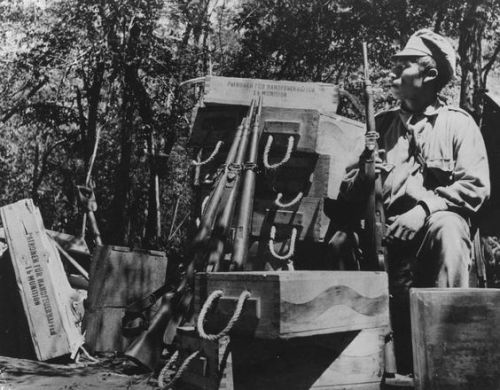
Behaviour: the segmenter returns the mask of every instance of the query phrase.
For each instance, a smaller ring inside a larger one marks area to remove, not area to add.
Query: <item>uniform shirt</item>
[[[463,110],[445,105],[439,101],[428,107],[422,113],[412,114],[400,108],[381,113],[376,117],[377,129],[380,133],[379,148],[386,151],[382,170],[383,198],[386,211],[388,216],[398,215],[411,209],[418,203],[423,203],[431,213],[442,210],[450,210],[467,216],[477,211],[489,195],[490,189],[489,172],[486,151],[482,136],[472,117]],[[352,167],[346,175],[341,185],[340,196],[351,200],[362,199],[366,194],[366,183],[364,183],[357,167]]]

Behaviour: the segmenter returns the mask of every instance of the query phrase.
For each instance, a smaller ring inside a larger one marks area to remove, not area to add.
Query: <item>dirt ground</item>
[[[156,376],[150,373],[140,373],[134,364],[123,358],[101,358],[98,363],[86,361],[80,363],[64,364],[51,364],[29,360],[4,357],[0,357],[0,390],[22,390],[26,389],[67,390],[101,389],[112,390],[118,389],[123,390],[151,390],[159,388]]]

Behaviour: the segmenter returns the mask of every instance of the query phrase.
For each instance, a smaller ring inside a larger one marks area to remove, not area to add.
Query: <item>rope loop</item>
[[[197,329],[200,337],[206,340],[213,341],[217,340],[228,334],[231,330],[240,317],[245,302],[252,294],[247,290],[243,291],[240,295],[236,306],[235,311],[225,327],[222,331],[217,334],[207,334],[204,329],[204,324],[205,318],[214,301],[218,299],[224,295],[223,290],[214,290],[210,295],[205,302],[202,308],[198,317],[197,324]]]
[[[196,351],[187,357],[177,371],[172,379],[167,383],[163,382],[166,376],[168,371],[175,361],[178,359],[179,353],[180,352],[176,351],[169,360],[160,372],[158,379],[158,383],[159,387],[163,390],[167,390],[171,388],[174,384],[183,374],[192,360],[196,358],[202,351]]]
[[[293,228],[292,231],[290,239],[290,243],[289,252],[284,255],[278,255],[274,249],[274,243],[276,232],[276,228],[274,225],[271,227],[270,238],[268,244],[269,250],[272,256],[277,259],[280,260],[288,260],[294,255],[296,239],[297,237],[297,228]]]
[[[283,208],[287,208],[293,206],[298,203],[300,202],[300,201],[303,197],[303,192],[299,192],[294,199],[287,203],[282,203],[281,201],[283,197],[283,193],[278,193],[274,203],[277,207]]]
[[[218,153],[220,149],[223,144],[223,141],[218,141],[214,149],[208,158],[203,161],[197,160],[199,161],[193,160],[192,161],[192,165],[197,166],[202,166],[207,164],[213,160],[216,156]]]
[[[288,144],[286,153],[281,161],[274,164],[269,164],[269,155],[270,151],[273,141],[273,136],[269,135],[264,149],[263,160],[263,165],[268,169],[276,169],[285,164],[290,159],[291,155],[294,145],[294,137],[290,136],[288,139]]]

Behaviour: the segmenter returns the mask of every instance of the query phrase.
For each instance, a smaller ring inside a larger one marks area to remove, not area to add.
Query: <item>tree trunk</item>
[[[117,245],[126,245],[128,242],[128,234],[127,230],[128,224],[128,209],[130,186],[130,178],[131,158],[133,150],[133,142],[132,137],[133,133],[134,117],[133,92],[126,81],[123,84],[120,126],[120,159],[116,174],[114,195],[111,207],[111,216],[109,226],[111,243]]]
[[[478,121],[482,112],[482,97],[484,86],[481,80],[482,62],[482,50],[481,43],[485,28],[486,22],[486,0],[472,0],[467,4],[462,22],[460,28],[459,46],[458,50],[460,57],[460,64],[462,72],[460,99],[460,106],[467,111]]]

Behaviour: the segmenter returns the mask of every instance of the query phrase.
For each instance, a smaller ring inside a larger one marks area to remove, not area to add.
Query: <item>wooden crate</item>
[[[434,289],[411,289],[410,300],[415,378],[416,390],[456,390],[467,389],[496,390],[500,389],[500,327],[500,289]]]
[[[262,116],[260,122],[261,136],[261,143],[265,144],[269,135],[273,135],[273,142],[270,150],[279,151],[283,156],[283,150],[286,150],[288,143],[288,137],[294,136],[294,151],[298,151],[311,153],[315,153],[318,130],[319,118],[319,112],[315,110],[268,107],[262,108]]]
[[[123,334],[122,329],[122,319],[125,313],[126,306],[146,296],[160,287],[165,283],[167,260],[163,252],[134,250],[126,247],[112,246],[99,246],[95,248],[90,274],[90,282],[84,322],[86,331],[86,342],[92,351],[105,352],[124,351],[134,338]],[[158,310],[159,302],[153,307],[152,312]],[[145,315],[148,320],[152,314],[149,310]]]
[[[384,369],[384,340],[388,331],[386,327],[382,327],[325,335],[319,335],[286,340],[263,340],[248,338],[225,338],[218,341],[201,340],[194,329],[181,329],[179,333],[180,361],[196,351],[201,351],[201,355],[191,362],[179,382],[179,388],[197,390],[216,390],[220,389],[237,390],[305,390],[309,389],[338,390],[379,390]]]
[[[57,250],[45,230],[39,210],[33,203],[31,199],[25,199],[3,207],[0,210],[9,252],[23,309],[35,355],[38,360],[46,360],[69,354],[75,354],[83,342],[78,316],[73,309],[73,303],[78,298],[70,286]]]
[[[210,154],[212,149],[216,145],[218,141],[223,141],[225,146],[226,153],[229,148],[237,129],[248,110],[248,107],[229,105],[219,106],[196,107],[192,114],[193,118],[190,133],[190,137],[189,141],[191,145],[206,148],[206,153]]]
[[[323,198],[304,197],[295,207],[279,209],[274,205],[274,200],[264,199],[255,199],[252,220],[252,228],[251,232],[254,237],[259,237],[267,243],[269,237],[269,233],[272,226],[276,227],[278,236],[276,241],[286,240],[290,237],[292,228],[298,228],[297,240],[310,240],[321,243],[324,239],[328,228],[329,220],[323,211],[324,207]]]
[[[258,79],[248,79],[214,76],[206,76],[205,81],[203,101],[204,104],[217,104],[240,105],[248,106],[251,100],[261,94],[264,99],[264,105],[267,107],[290,108],[315,109],[321,112],[335,113],[337,109],[339,98],[338,86],[332,84],[266,80]]]
[[[256,192],[256,198],[275,198],[277,193],[281,192],[285,194],[285,199],[281,202],[286,202],[295,197],[299,192],[303,192],[305,197],[309,197],[322,198],[328,196],[328,183],[330,179],[330,164],[331,156],[306,153],[294,153],[286,164],[274,170],[265,170],[258,176]],[[277,158],[282,159],[282,153]],[[274,161],[270,160],[271,164]]]
[[[344,178],[347,167],[358,162],[360,155],[364,148],[366,127],[363,123],[346,118],[339,115],[331,114],[320,116],[319,131],[317,141],[316,153],[330,156],[330,164],[328,186],[328,198],[337,199],[341,182]]]
[[[243,290],[251,291],[251,297],[245,304],[241,319],[234,328],[234,334],[270,339],[298,337],[387,326],[389,322],[388,313],[388,290],[386,273],[380,272],[322,271],[308,271],[284,272],[248,272],[202,273],[196,275],[195,314],[199,312],[208,295],[215,290],[223,290],[224,296],[218,300],[206,317],[206,326],[209,331],[216,331],[223,328],[234,311],[237,299]]]
[[[232,356],[230,350],[230,338],[225,336],[218,340],[212,341],[201,339],[193,327],[179,327],[177,333],[179,348],[179,365],[189,356],[196,351],[200,351],[200,355],[193,360],[186,369],[179,382],[180,388],[187,388],[199,390],[232,390],[234,387],[232,373]]]

